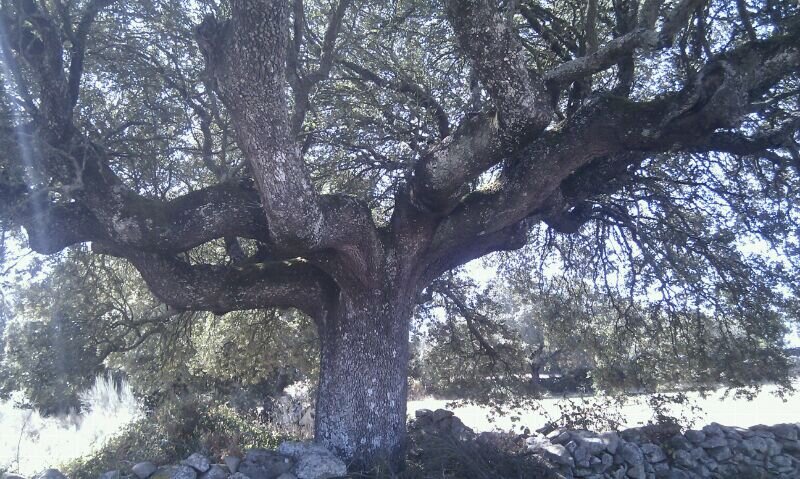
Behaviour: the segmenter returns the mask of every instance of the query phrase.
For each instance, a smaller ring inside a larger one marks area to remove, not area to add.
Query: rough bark
[[[282,1],[261,1],[241,0],[232,3],[232,18],[225,24],[217,25],[209,18],[200,28],[202,44],[208,60],[209,70],[214,76],[223,100],[233,116],[239,144],[253,170],[267,218],[271,225],[270,232],[276,241],[282,243],[297,242],[309,249],[319,248],[324,241],[325,216],[320,208],[318,198],[291,132],[286,91],[286,60],[288,52],[288,23],[290,3]]]
[[[320,331],[321,347],[321,366],[319,388],[316,406],[316,438],[360,469],[386,463],[396,470],[401,466],[405,450],[406,430],[407,371],[409,356],[409,325],[412,308],[412,300],[395,298],[396,291],[391,290],[386,292],[365,293],[352,300],[341,298],[337,308],[328,316]]]
[[[286,92],[287,78],[289,2],[241,0],[232,2],[231,20],[221,22],[210,16],[198,28],[198,40],[206,57],[209,71],[215,80],[223,101],[232,114],[239,144],[252,169],[269,226],[268,231],[272,241],[283,248],[295,248],[299,254],[311,255],[326,250],[336,250],[333,260],[328,256],[323,267],[342,282],[368,282],[375,278],[380,246],[370,212],[363,205],[339,196],[326,204],[314,187],[296,141],[291,123]],[[326,76],[330,68],[337,31],[348,2],[342,2],[331,22],[332,26],[326,38],[327,50],[321,70],[315,75],[316,81]],[[304,89],[311,88],[311,84],[303,84]]]

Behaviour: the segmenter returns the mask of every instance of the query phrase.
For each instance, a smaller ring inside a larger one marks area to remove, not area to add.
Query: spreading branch
[[[463,250],[471,250],[473,243],[488,235],[492,235],[535,214],[548,212],[548,200],[564,181],[585,165],[595,160],[625,153],[650,153],[692,148],[707,141],[718,128],[736,127],[750,108],[747,98],[756,98],[779,78],[796,70],[800,64],[800,52],[794,45],[800,35],[800,29],[796,28],[791,34],[745,45],[719,57],[705,66],[691,83],[681,91],[665,95],[651,102],[636,102],[609,95],[599,97],[587,104],[559,129],[547,132],[529,146],[493,187],[472,193],[464,198],[450,216],[440,223],[433,241],[432,263]],[[633,162],[641,160],[640,154],[629,155]]]
[[[653,30],[650,19],[642,22],[648,26],[642,26],[631,32],[610,41],[597,50],[589,51],[587,55],[561,64],[544,74],[543,78],[550,88],[556,90],[568,84],[590,75],[607,69],[621,61],[638,49],[642,51],[651,51],[671,46],[675,36],[687,23],[690,15],[698,6],[702,4],[704,0],[682,0],[665,16],[663,25],[660,30]]]
[[[141,253],[102,242],[95,245],[95,251],[124,257],[136,267],[149,287],[158,298],[168,305],[179,310],[210,311],[220,314],[236,310],[258,309],[266,307],[297,308],[318,321],[323,321],[330,310],[330,299],[336,290],[322,271],[303,260],[284,261],[237,267],[207,264],[190,264],[177,258],[157,253]]]

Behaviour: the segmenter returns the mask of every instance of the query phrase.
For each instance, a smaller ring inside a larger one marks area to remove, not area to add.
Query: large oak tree
[[[666,258],[662,280],[684,273],[684,286],[671,304],[694,297],[696,315],[706,321],[715,311],[696,269],[672,258],[700,257],[716,274],[710,281],[716,294],[752,312],[777,298],[765,293],[780,272],[734,253],[737,233],[791,244],[798,169],[800,22],[795,1],[614,0],[312,1],[232,0],[228,2],[3,0],[0,21],[4,92],[0,200],[4,225],[23,225],[32,250],[49,255],[76,244],[91,243],[93,252],[123,258],[134,265],[155,295],[174,310],[225,312],[265,308],[296,308],[313,319],[322,345],[315,437],[358,465],[400,460],[405,437],[409,329],[413,310],[445,273],[488,253],[520,249],[540,224],[565,236],[614,229],[631,257]],[[212,261],[192,253],[211,244],[224,247],[225,256]],[[751,290],[761,295],[754,304],[743,300]],[[736,187],[750,184],[759,192],[749,195]],[[455,305],[458,295],[441,287]],[[686,206],[715,204],[709,211]],[[744,337],[762,338],[745,327]],[[736,226],[720,227],[732,216]]]

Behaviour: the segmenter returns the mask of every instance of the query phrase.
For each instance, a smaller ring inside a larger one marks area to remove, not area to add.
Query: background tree
[[[607,339],[622,342],[621,330],[657,332],[679,346],[673,356],[696,355],[701,380],[726,360],[780,362],[785,318],[796,318],[797,246],[798,15],[796,2],[642,1],[339,1],[138,2],[34,0],[3,0],[2,9],[3,82],[5,93],[1,194],[3,225],[23,226],[31,249],[46,255],[89,242],[93,252],[127,260],[169,311],[222,313],[263,308],[293,308],[313,319],[321,350],[316,422],[316,437],[359,466],[401,457],[405,431],[409,328],[413,309],[440,276],[471,260],[493,252],[520,249],[545,224],[561,244],[582,252],[576,257],[608,304],[629,313]]]
[[[318,368],[314,361],[318,353],[313,332],[305,316],[274,310],[241,311],[222,316],[199,312],[182,312],[170,309],[155,299],[129,264],[116,258],[91,254],[86,248],[73,248],[63,255],[50,257],[37,267],[28,267],[7,275],[11,281],[3,287],[9,298],[8,327],[0,349],[7,352],[5,360],[0,355],[0,394],[7,395],[14,391],[24,392],[28,406],[35,407],[44,415],[80,410],[79,394],[101,373],[118,376],[121,372],[150,410],[169,406],[169,402],[184,401],[200,396],[226,401],[244,416],[255,417],[259,408],[269,411],[274,400],[286,385],[296,380],[314,379]],[[39,273],[29,277],[38,267]]]
[[[774,382],[788,388],[790,363],[782,338],[795,318],[790,312],[766,311],[758,315],[759,345],[747,346],[747,332],[727,330],[726,320],[676,305],[671,311],[663,311],[655,294],[630,295],[603,288],[607,279],[591,265],[591,258],[584,257],[571,238],[558,238],[541,230],[533,232],[529,245],[519,251],[486,261],[486,268],[498,268],[493,279],[481,286],[461,275],[441,279],[432,285],[433,296],[421,316],[424,328],[417,374],[431,393],[454,399],[465,399],[491,404],[507,410],[509,405],[525,405],[544,394],[558,394],[593,389],[613,395],[644,392],[656,393],[663,388],[689,387],[706,391],[724,385],[740,388]],[[743,324],[749,319],[736,318],[728,311],[728,319]],[[541,259],[561,266],[541,267]],[[556,244],[543,245],[538,242],[554,240]]]

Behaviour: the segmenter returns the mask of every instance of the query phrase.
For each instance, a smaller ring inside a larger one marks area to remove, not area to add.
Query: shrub
[[[434,477],[445,479],[469,478],[482,479],[549,479],[555,477],[549,469],[535,457],[528,453],[522,437],[507,433],[484,433],[474,439],[462,440],[448,433],[411,433],[411,448],[408,458],[408,470],[399,475],[376,474],[376,478],[393,477],[405,479],[428,478]]]
[[[264,448],[275,448],[283,439],[268,426],[240,416],[230,407],[197,399],[191,399],[167,404],[149,416],[131,424],[99,450],[91,455],[75,460],[62,467],[71,479],[94,479],[104,472],[117,469],[126,474],[135,463],[147,460],[159,464],[177,463],[193,452],[201,452],[218,461],[225,454],[238,454],[244,449],[259,447]]]
[[[168,437],[165,428],[153,422],[148,418],[143,418],[125,427],[120,434],[108,441],[102,448],[87,456],[73,460],[62,466],[62,470],[70,477],[74,479],[95,479],[105,471],[117,469],[121,471],[130,472],[131,466],[137,462],[148,460],[160,463],[164,463],[178,456],[175,446],[169,443]]]

